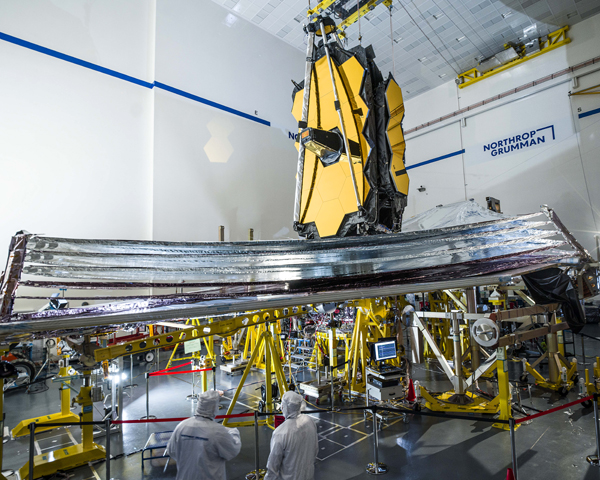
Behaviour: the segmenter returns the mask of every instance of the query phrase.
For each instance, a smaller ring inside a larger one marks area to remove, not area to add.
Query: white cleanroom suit
[[[317,430],[314,420],[307,415],[299,414],[305,402],[300,395],[292,391],[287,391],[282,398],[282,409],[285,420],[273,433],[271,441],[271,451],[268,459],[265,480],[314,480],[314,466],[318,450],[318,437]]]
[[[168,444],[166,454],[177,461],[177,480],[226,480],[226,462],[237,456],[241,449],[241,443],[239,431],[235,428],[228,428],[214,421],[218,411],[220,395],[218,391],[209,391],[199,395],[197,408],[194,417],[185,420],[178,424]]]

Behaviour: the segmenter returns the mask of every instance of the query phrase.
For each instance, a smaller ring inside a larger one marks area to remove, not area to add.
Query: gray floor
[[[392,417],[380,433],[380,460],[389,466],[388,478],[429,479],[443,475],[444,479],[504,479],[511,461],[509,434],[482,422],[412,416],[408,424]],[[588,466],[584,458],[595,451],[595,442],[592,410],[576,406],[521,425],[516,434],[519,457],[519,474],[521,479],[600,479],[600,469]],[[373,460],[372,421],[365,421],[362,413],[333,413],[314,414],[321,437],[315,479],[366,479],[365,465]],[[146,461],[143,473],[140,464],[141,454],[136,452],[143,447],[152,432],[172,430],[175,424],[152,423],[140,425],[124,425],[123,433],[111,435],[112,455],[126,454],[111,461],[112,478],[129,479],[175,478],[176,467],[170,464],[163,473],[164,460]],[[189,416],[194,406],[185,398],[191,391],[191,374],[180,376],[156,377],[151,379],[150,413],[159,417]],[[35,395],[9,391],[5,397],[6,425],[11,429],[21,420],[59,411],[58,386],[48,381],[49,390]],[[254,433],[252,428],[242,428],[241,433],[243,445],[241,453],[227,465],[228,479],[243,479],[246,473],[254,469]],[[144,364],[135,365],[134,373],[138,387],[133,390],[133,396],[124,399],[124,419],[138,419],[145,414]],[[73,428],[68,431],[61,429],[36,435],[37,446],[44,453],[80,440],[79,429]],[[522,393],[522,404],[544,410],[578,398],[576,392],[571,392],[567,398],[560,398],[555,394],[534,387],[531,401],[526,388]],[[4,444],[3,470],[20,468],[27,460],[29,440],[25,437]],[[449,389],[449,383],[437,367],[419,366],[414,369],[414,378],[435,392]],[[253,409],[259,399],[258,383],[245,387],[234,413]],[[100,462],[92,466],[81,467],[70,472],[73,479],[105,479],[105,464]],[[267,427],[260,427],[260,467],[266,466],[271,430]],[[240,378],[218,375],[217,384],[230,399]],[[600,355],[600,342],[585,339],[586,356]],[[600,338],[600,327],[589,324],[584,331]],[[260,382],[263,376],[254,372],[248,382]],[[581,342],[576,336],[576,351],[581,362]],[[514,363],[511,376],[517,378],[519,365]],[[313,374],[306,372],[307,380]],[[224,401],[223,414],[228,402]]]

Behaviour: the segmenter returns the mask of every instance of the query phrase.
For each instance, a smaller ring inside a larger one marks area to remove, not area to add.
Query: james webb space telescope
[[[358,46],[345,49],[338,36],[335,22],[330,17],[315,16],[305,28],[308,37],[305,79],[299,84],[295,83],[292,112],[298,122],[299,131],[297,147],[299,151],[294,216],[294,229],[302,236],[308,238],[341,237],[370,234],[400,232],[402,223],[402,216],[407,200],[409,181],[404,164],[405,143],[402,127],[404,108],[401,89],[390,74],[385,79],[375,63],[374,48]],[[317,46],[315,37],[321,38]]]

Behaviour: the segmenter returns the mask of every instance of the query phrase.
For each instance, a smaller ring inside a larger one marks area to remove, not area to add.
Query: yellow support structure
[[[598,95],[600,94],[600,90],[592,90],[600,88],[600,84],[598,84],[580,91],[578,92],[569,92],[569,96],[584,95]]]
[[[555,391],[565,395],[575,386],[575,380],[578,379],[578,366],[575,358],[571,363],[565,358],[560,349],[559,336],[557,333],[550,333],[546,335],[547,351],[532,364],[525,361],[524,364],[527,372],[533,376],[536,382],[540,387]],[[548,360],[549,377],[545,378],[534,368],[546,357]],[[549,324],[556,325],[562,322],[553,314]],[[526,374],[524,374],[521,379],[526,380]]]
[[[103,446],[94,443],[93,438],[93,425],[85,425],[81,427],[82,429],[82,443],[59,449],[54,451],[43,453],[34,457],[34,479],[44,476],[49,476],[59,471],[63,471],[68,470],[105,458],[106,454]],[[93,422],[93,404],[91,396],[91,386],[83,386],[74,401],[81,405],[82,410],[81,419],[82,422]],[[24,466],[19,469],[20,480],[29,480],[29,461]],[[84,385],[90,385],[90,371],[84,371]],[[76,422],[80,421],[78,416]]]
[[[61,405],[61,409],[60,413],[56,413],[33,418],[21,421],[18,425],[14,427],[11,433],[13,438],[29,435],[29,423],[36,423],[36,432],[40,433],[60,427],[42,427],[46,423],[80,422],[79,416],[71,411],[70,377],[77,372],[70,368],[66,362],[66,356],[63,356],[63,361],[65,366],[61,367],[56,380],[61,382],[60,393]],[[59,380],[63,378],[66,380]]]
[[[276,348],[272,330],[266,328],[261,334],[257,347],[264,347],[265,357],[266,355],[265,367],[267,388],[266,389],[266,412],[273,412],[273,403],[271,387],[272,367],[279,387],[280,396],[288,391],[288,387],[283,366]],[[243,387],[261,348],[255,348],[246,367],[233,397],[227,410],[226,415],[230,415],[233,411]],[[231,423],[227,418],[223,420],[223,425],[231,427],[246,426],[254,425],[254,420]],[[259,424],[266,424],[271,425],[273,422],[273,417],[269,416],[264,420],[260,420]]]
[[[346,366],[344,380],[347,384],[349,380],[352,393],[361,394],[366,391],[366,375],[365,370],[369,353],[367,342],[375,342],[380,339],[393,336],[392,308],[397,302],[389,298],[379,298],[354,301],[351,305],[358,308]],[[400,357],[388,362],[393,365],[400,366]]]
[[[124,343],[97,349],[94,352],[95,360],[98,362],[124,356],[174,345],[199,338],[209,337],[213,335],[224,337],[230,336],[242,329],[251,326],[299,315],[307,309],[304,305],[281,309],[267,309],[259,311],[247,312],[217,322],[204,324],[176,332],[166,333]]]
[[[248,327],[246,333],[246,337],[242,359],[243,360],[249,359],[254,350],[258,348],[259,350],[258,354],[255,358],[254,363],[251,365],[258,370],[265,370],[266,366],[266,355],[265,344],[261,340],[261,335],[265,332],[266,328],[265,324],[262,324],[254,326]],[[273,335],[278,338],[277,344],[279,353],[284,352],[283,342],[281,339],[281,326],[279,322],[278,322],[270,327],[274,330]]]
[[[540,39],[540,50],[525,57],[522,52],[518,58],[482,74],[475,68],[469,70],[458,75],[459,82],[458,87],[461,89],[478,82],[484,79],[507,70],[539,56],[543,54],[558,48],[571,42],[571,39],[566,36],[570,26],[566,26],[548,35],[546,40]]]
[[[592,395],[600,392],[599,384],[600,380],[600,357],[596,357],[596,361],[593,366],[593,381],[590,381],[589,369],[585,369],[585,388],[587,391],[587,395]],[[591,401],[589,405],[591,407]]]
[[[173,362],[177,361],[181,361],[201,358],[200,352],[196,352],[192,353],[192,355],[175,359],[175,355],[178,349],[179,345],[178,343],[173,349],[168,362],[165,368],[170,368]],[[213,336],[208,337],[204,337],[203,341],[207,350],[207,355],[210,360],[214,363],[216,363],[216,359],[214,351],[214,345]],[[200,324],[199,319],[187,319],[185,323],[186,327],[194,326],[198,327]],[[210,319],[208,323],[212,323],[212,319]],[[183,329],[183,323],[182,326]]]
[[[508,369],[508,362],[507,358],[506,347],[501,347],[497,349],[497,363],[498,389],[499,393],[497,398],[499,401],[499,410],[500,414],[498,418],[500,420],[509,420],[512,416],[512,396],[510,388]],[[509,425],[500,423],[492,425],[495,427],[504,430],[509,430]],[[518,428],[521,424],[517,424],[514,428]]]
[[[389,9],[392,4],[392,0],[370,0],[362,6],[358,11],[350,15],[344,20],[338,24],[337,29],[339,38],[345,38],[345,29],[358,21],[359,16],[362,17],[364,16],[382,3]],[[317,16],[323,14],[331,5],[338,0],[324,0],[318,4],[315,8],[307,11],[307,16],[315,20]]]

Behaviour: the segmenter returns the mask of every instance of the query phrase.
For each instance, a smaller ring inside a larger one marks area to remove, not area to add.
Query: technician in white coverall
[[[228,428],[214,421],[218,411],[221,392],[217,391],[209,391],[199,395],[195,416],[178,424],[168,444],[166,454],[177,461],[177,480],[226,480],[226,462],[237,456],[241,449],[241,443],[239,431],[235,428]]]
[[[314,480],[314,466],[318,450],[318,439],[317,430],[314,420],[307,415],[299,414],[305,402],[300,395],[292,391],[287,391],[282,398],[282,410],[285,420],[273,433],[271,441],[271,451],[268,459],[265,480]]]

